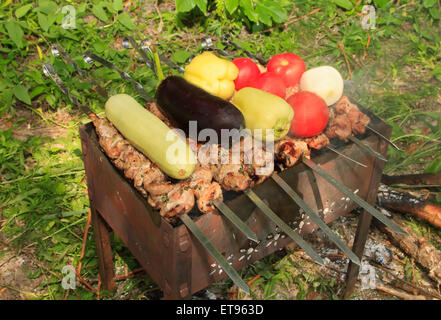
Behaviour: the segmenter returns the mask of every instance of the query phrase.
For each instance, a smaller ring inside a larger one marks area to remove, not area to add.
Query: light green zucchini
[[[193,173],[196,163],[196,159],[194,154],[187,143],[163,122],[157,117],[142,106],[132,97],[126,94],[118,94],[109,98],[105,105],[106,116],[127,140],[161,169],[164,173],[173,178],[178,179],[186,179]]]

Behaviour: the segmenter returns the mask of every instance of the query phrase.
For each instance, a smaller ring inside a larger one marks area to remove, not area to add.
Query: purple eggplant
[[[197,133],[204,129],[212,129],[216,131],[220,139],[221,135],[221,129],[241,129],[245,127],[244,122],[244,118],[240,110],[226,100],[213,95],[198,87],[190,83],[182,77],[178,76],[169,76],[161,82],[156,92],[156,101],[158,106],[167,118],[171,121],[173,125],[181,129],[189,135],[189,121],[197,121]]]

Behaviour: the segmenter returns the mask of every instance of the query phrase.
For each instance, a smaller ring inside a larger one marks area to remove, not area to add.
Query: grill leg
[[[97,253],[98,256],[99,272],[103,288],[108,291],[115,291],[114,269],[112,251],[110,243],[109,232],[109,227],[100,214],[96,209],[92,207],[91,210],[91,215]]]
[[[359,220],[352,250],[358,256],[361,261],[363,254],[365,245],[369,231],[372,219],[372,216],[367,212],[363,210]],[[359,266],[350,261],[347,273],[346,282],[346,287],[344,295],[344,298],[348,298],[353,292],[358,276],[359,270]]]
[[[372,219],[372,215],[363,210],[359,219],[359,220],[352,250],[359,258],[361,262],[364,250],[370,227]],[[375,205],[377,193],[385,163],[379,159],[375,159],[370,182],[366,201],[371,205]],[[359,270],[359,266],[350,261],[348,268],[346,280],[346,288],[344,294],[344,298],[348,298],[353,293],[358,276]],[[387,146],[385,142],[379,139],[378,151],[384,155],[385,155],[387,150]]]

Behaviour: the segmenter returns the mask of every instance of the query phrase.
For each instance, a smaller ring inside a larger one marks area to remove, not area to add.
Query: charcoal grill
[[[89,123],[80,127],[80,133],[98,258],[100,277],[104,289],[112,291],[115,287],[112,254],[108,232],[115,232],[150,276],[163,291],[165,299],[188,299],[194,293],[227,276],[194,236],[190,234],[185,225],[169,223],[159,215],[113,165],[100,148],[93,124]],[[241,233],[217,210],[203,214],[195,210],[189,215],[236,271],[290,244],[292,240],[284,235],[273,222],[266,218],[243,193],[228,192],[224,194],[225,202],[258,236],[259,243],[252,242]],[[370,203],[374,202],[384,166],[384,162],[365,152],[352,143],[346,144],[333,140],[334,146],[338,144],[338,150],[353,159],[366,164],[366,168],[355,165],[343,157],[327,150],[313,151],[310,158],[342,183]],[[356,204],[346,197],[320,176],[315,174],[303,164],[299,164],[278,174],[304,199],[309,206],[317,212],[327,224],[356,208]],[[316,226],[271,178],[253,189],[283,220],[304,236],[316,230]],[[372,216],[364,210],[360,216],[352,250],[361,260]],[[388,144],[376,135],[368,133],[360,137],[363,142],[385,156]],[[393,129],[369,111],[359,108],[371,117],[370,126],[389,138]],[[352,293],[358,274],[358,266],[351,262],[348,269],[345,297]]]

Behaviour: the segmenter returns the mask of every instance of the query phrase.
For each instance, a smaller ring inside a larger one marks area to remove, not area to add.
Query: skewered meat
[[[365,133],[366,127],[370,121],[370,118],[359,110],[356,104],[351,103],[347,96],[343,96],[336,104],[335,109],[338,114],[346,114],[351,123],[352,128],[352,132],[356,134],[358,133],[363,134]]]
[[[202,212],[207,212],[211,211],[215,208],[213,204],[214,201],[223,201],[222,189],[218,183],[212,181],[213,177],[212,173],[209,169],[198,166],[190,178],[190,186],[193,190],[194,194],[198,200],[197,199],[197,203],[198,209]]]
[[[165,182],[164,190],[170,190],[166,193],[158,194],[156,195],[150,194],[148,198],[148,203],[153,207],[160,210],[160,215],[169,220],[175,216],[189,212],[193,208],[194,204],[194,197],[193,190],[188,186],[188,182],[182,182],[173,184],[169,184],[169,182]],[[158,186],[158,191],[160,190],[160,186]]]
[[[116,167],[123,171],[125,176],[133,181],[134,185],[155,209],[159,209],[161,215],[168,220],[177,215],[189,212],[194,207],[194,195],[193,191],[188,185],[188,181],[173,184],[167,180],[167,176],[154,164],[146,157],[131,146],[129,142],[125,140],[112,124],[106,119],[91,115],[91,118],[95,126],[100,145],[112,161]]]
[[[337,138],[346,142],[348,141],[347,137],[352,134],[352,129],[351,122],[347,116],[343,114],[339,114],[335,116],[334,112],[330,112],[330,115],[327,128],[326,127],[325,134],[329,139]],[[332,113],[332,118],[331,116]]]
[[[198,159],[202,167],[211,171],[214,180],[218,182],[225,190],[243,191],[243,190],[247,189],[251,182],[251,179],[245,170],[243,164],[235,159],[234,158],[230,150],[226,150],[217,144],[207,144],[203,145],[198,145]]]
[[[251,136],[243,137],[240,141],[239,149],[236,144],[230,149],[225,149],[216,144],[206,144],[202,145],[188,139],[188,143],[198,152],[200,162],[190,179],[173,184],[164,173],[153,163],[141,153],[131,146],[108,120],[92,116],[99,139],[99,143],[116,167],[123,171],[125,176],[133,181],[134,185],[148,201],[153,208],[157,209],[164,218],[170,221],[174,216],[189,212],[195,204],[195,195],[197,199],[197,206],[201,212],[208,212],[214,209],[214,201],[223,201],[222,188],[226,190],[241,191],[260,183],[270,176],[274,170],[273,163],[274,158],[288,167],[294,166],[301,157],[310,157],[310,151],[307,147],[319,149],[330,143],[328,138],[337,137],[344,140],[352,131],[361,133],[363,129],[369,121],[368,117],[361,113],[355,105],[350,103],[346,96],[337,103],[336,109],[330,109],[330,121],[325,134],[303,140],[286,137],[275,144],[275,153],[270,152],[261,146],[256,146]],[[157,116],[171,127],[170,122],[161,112],[154,102],[145,106]]]
[[[290,167],[294,166],[301,157],[305,157],[310,158],[310,151],[307,144],[304,140],[294,139],[289,137],[285,137],[278,141],[275,145],[275,157],[277,161],[283,163],[286,167]]]
[[[316,136],[304,139],[304,140],[307,144],[309,148],[318,150],[330,144],[329,138],[323,133],[320,134]]]

